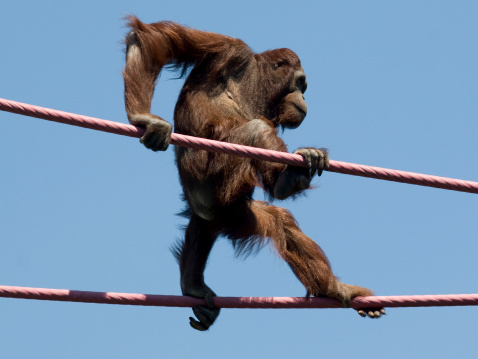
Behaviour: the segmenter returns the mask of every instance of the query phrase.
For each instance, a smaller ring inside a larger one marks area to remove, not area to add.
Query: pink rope
[[[207,305],[203,299],[184,296],[104,292],[97,292],[57,289],[51,289],[9,286],[0,286],[0,297],[58,301],[128,305],[176,307],[191,307],[197,305]],[[442,306],[465,306],[478,305],[478,294],[461,294],[459,295],[425,295],[403,296],[381,296],[359,297],[352,300],[351,307],[356,309],[365,308],[390,307],[419,307]],[[342,304],[336,300],[328,298],[280,297],[214,297],[214,303],[217,307],[224,308],[277,309],[308,308],[343,308]]]
[[[422,174],[356,164],[330,160],[330,166],[329,171],[346,174],[392,181],[452,190],[473,193],[478,193],[478,182],[468,181]],[[133,137],[141,137],[145,130],[134,126],[65,112],[26,104],[0,98],[0,110],[72,125]],[[306,166],[301,155],[245,146],[173,133],[171,140],[172,144],[210,151],[237,155],[254,159],[276,162],[299,166]]]

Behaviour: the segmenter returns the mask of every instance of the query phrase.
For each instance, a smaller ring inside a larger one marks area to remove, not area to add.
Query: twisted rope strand
[[[125,293],[81,291],[74,290],[54,289],[9,286],[0,286],[0,297],[56,301],[110,304],[148,306],[181,307],[192,307],[198,305],[206,305],[206,300],[185,296],[160,295]],[[420,307],[443,306],[467,306],[478,305],[478,294],[461,294],[457,295],[424,295],[402,296],[381,296],[359,297],[352,300],[351,307],[357,309],[384,307]],[[221,308],[278,309],[307,308],[343,308],[341,302],[328,298],[280,297],[214,297],[214,305]]]
[[[395,170],[330,160],[329,171],[339,173],[385,180],[445,189],[473,193],[478,193],[478,182],[468,181],[409,172]],[[43,119],[127,136],[134,137],[142,137],[144,129],[131,125],[89,117],[17,102],[0,98],[0,110]],[[305,162],[302,156],[294,154],[211,140],[173,133],[171,140],[172,144],[204,150],[237,155],[249,158],[305,167]]]

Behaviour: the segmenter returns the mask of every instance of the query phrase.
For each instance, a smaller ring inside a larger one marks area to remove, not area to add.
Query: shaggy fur
[[[173,66],[184,74],[190,70],[176,104],[174,121],[175,131],[182,134],[287,152],[287,147],[278,135],[278,129],[295,128],[303,121],[307,110],[303,96],[307,86],[304,73],[297,55],[289,49],[278,49],[256,54],[243,41],[226,36],[192,29],[170,22],[146,24],[131,16],[128,23],[132,31],[127,38],[127,61],[124,73],[126,110],[132,123],[142,125],[154,122],[157,130],[146,128],[150,133],[157,132],[160,145],[146,147],[164,150],[169,142],[167,122],[149,112],[156,80],[164,66]],[[239,253],[248,253],[270,242],[305,287],[309,295],[333,297],[347,305],[353,297],[371,295],[371,290],[342,283],[333,275],[329,262],[320,247],[301,231],[292,215],[287,210],[251,198],[255,187],[262,187],[270,197],[282,199],[300,194],[308,188],[314,169],[300,168],[180,147],[175,147],[176,160],[187,206],[185,214],[189,219],[184,240],[173,249],[180,265],[182,290],[184,294],[205,298],[210,306],[193,308],[199,322],[191,317],[191,325],[196,329],[205,330],[213,323],[220,311],[213,306],[211,298],[216,294],[204,283],[203,274],[211,248],[219,235],[227,236]],[[316,168],[320,173],[328,164],[326,150],[302,149],[298,153],[318,158]]]

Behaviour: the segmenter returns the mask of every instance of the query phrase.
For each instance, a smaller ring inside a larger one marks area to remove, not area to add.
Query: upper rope
[[[365,177],[438,188],[478,194],[478,182],[468,181],[436,176],[363,165],[331,160],[330,159],[328,171]],[[0,98],[0,110],[72,125],[133,137],[142,137],[144,129],[131,125],[55,110],[8,100]],[[301,155],[246,146],[184,135],[172,132],[171,143],[177,145],[210,151],[230,154],[255,159],[306,167],[306,163]]]

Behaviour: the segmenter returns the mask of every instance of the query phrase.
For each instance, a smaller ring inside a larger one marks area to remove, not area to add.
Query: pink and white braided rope
[[[205,300],[186,296],[142,294],[106,292],[98,292],[58,289],[51,289],[9,286],[0,286],[0,297],[57,301],[128,305],[176,307],[192,307],[196,305],[206,305]],[[478,294],[459,294],[455,295],[423,295],[401,296],[380,296],[358,297],[352,300],[351,307],[357,309],[389,307],[419,307],[442,306],[467,306],[478,305]],[[222,308],[278,309],[307,308],[344,308],[340,301],[328,298],[280,297],[213,297],[215,306]]]
[[[478,182],[468,181],[436,176],[415,173],[330,160],[330,166],[329,171],[346,174],[392,181],[452,190],[473,193],[478,193]],[[72,125],[133,137],[141,137],[144,132],[143,129],[131,125],[89,117],[17,102],[0,98],[0,110]],[[297,154],[276,151],[195,137],[173,133],[171,143],[177,145],[210,151],[231,154],[250,158],[299,166],[306,166],[303,157]]]

